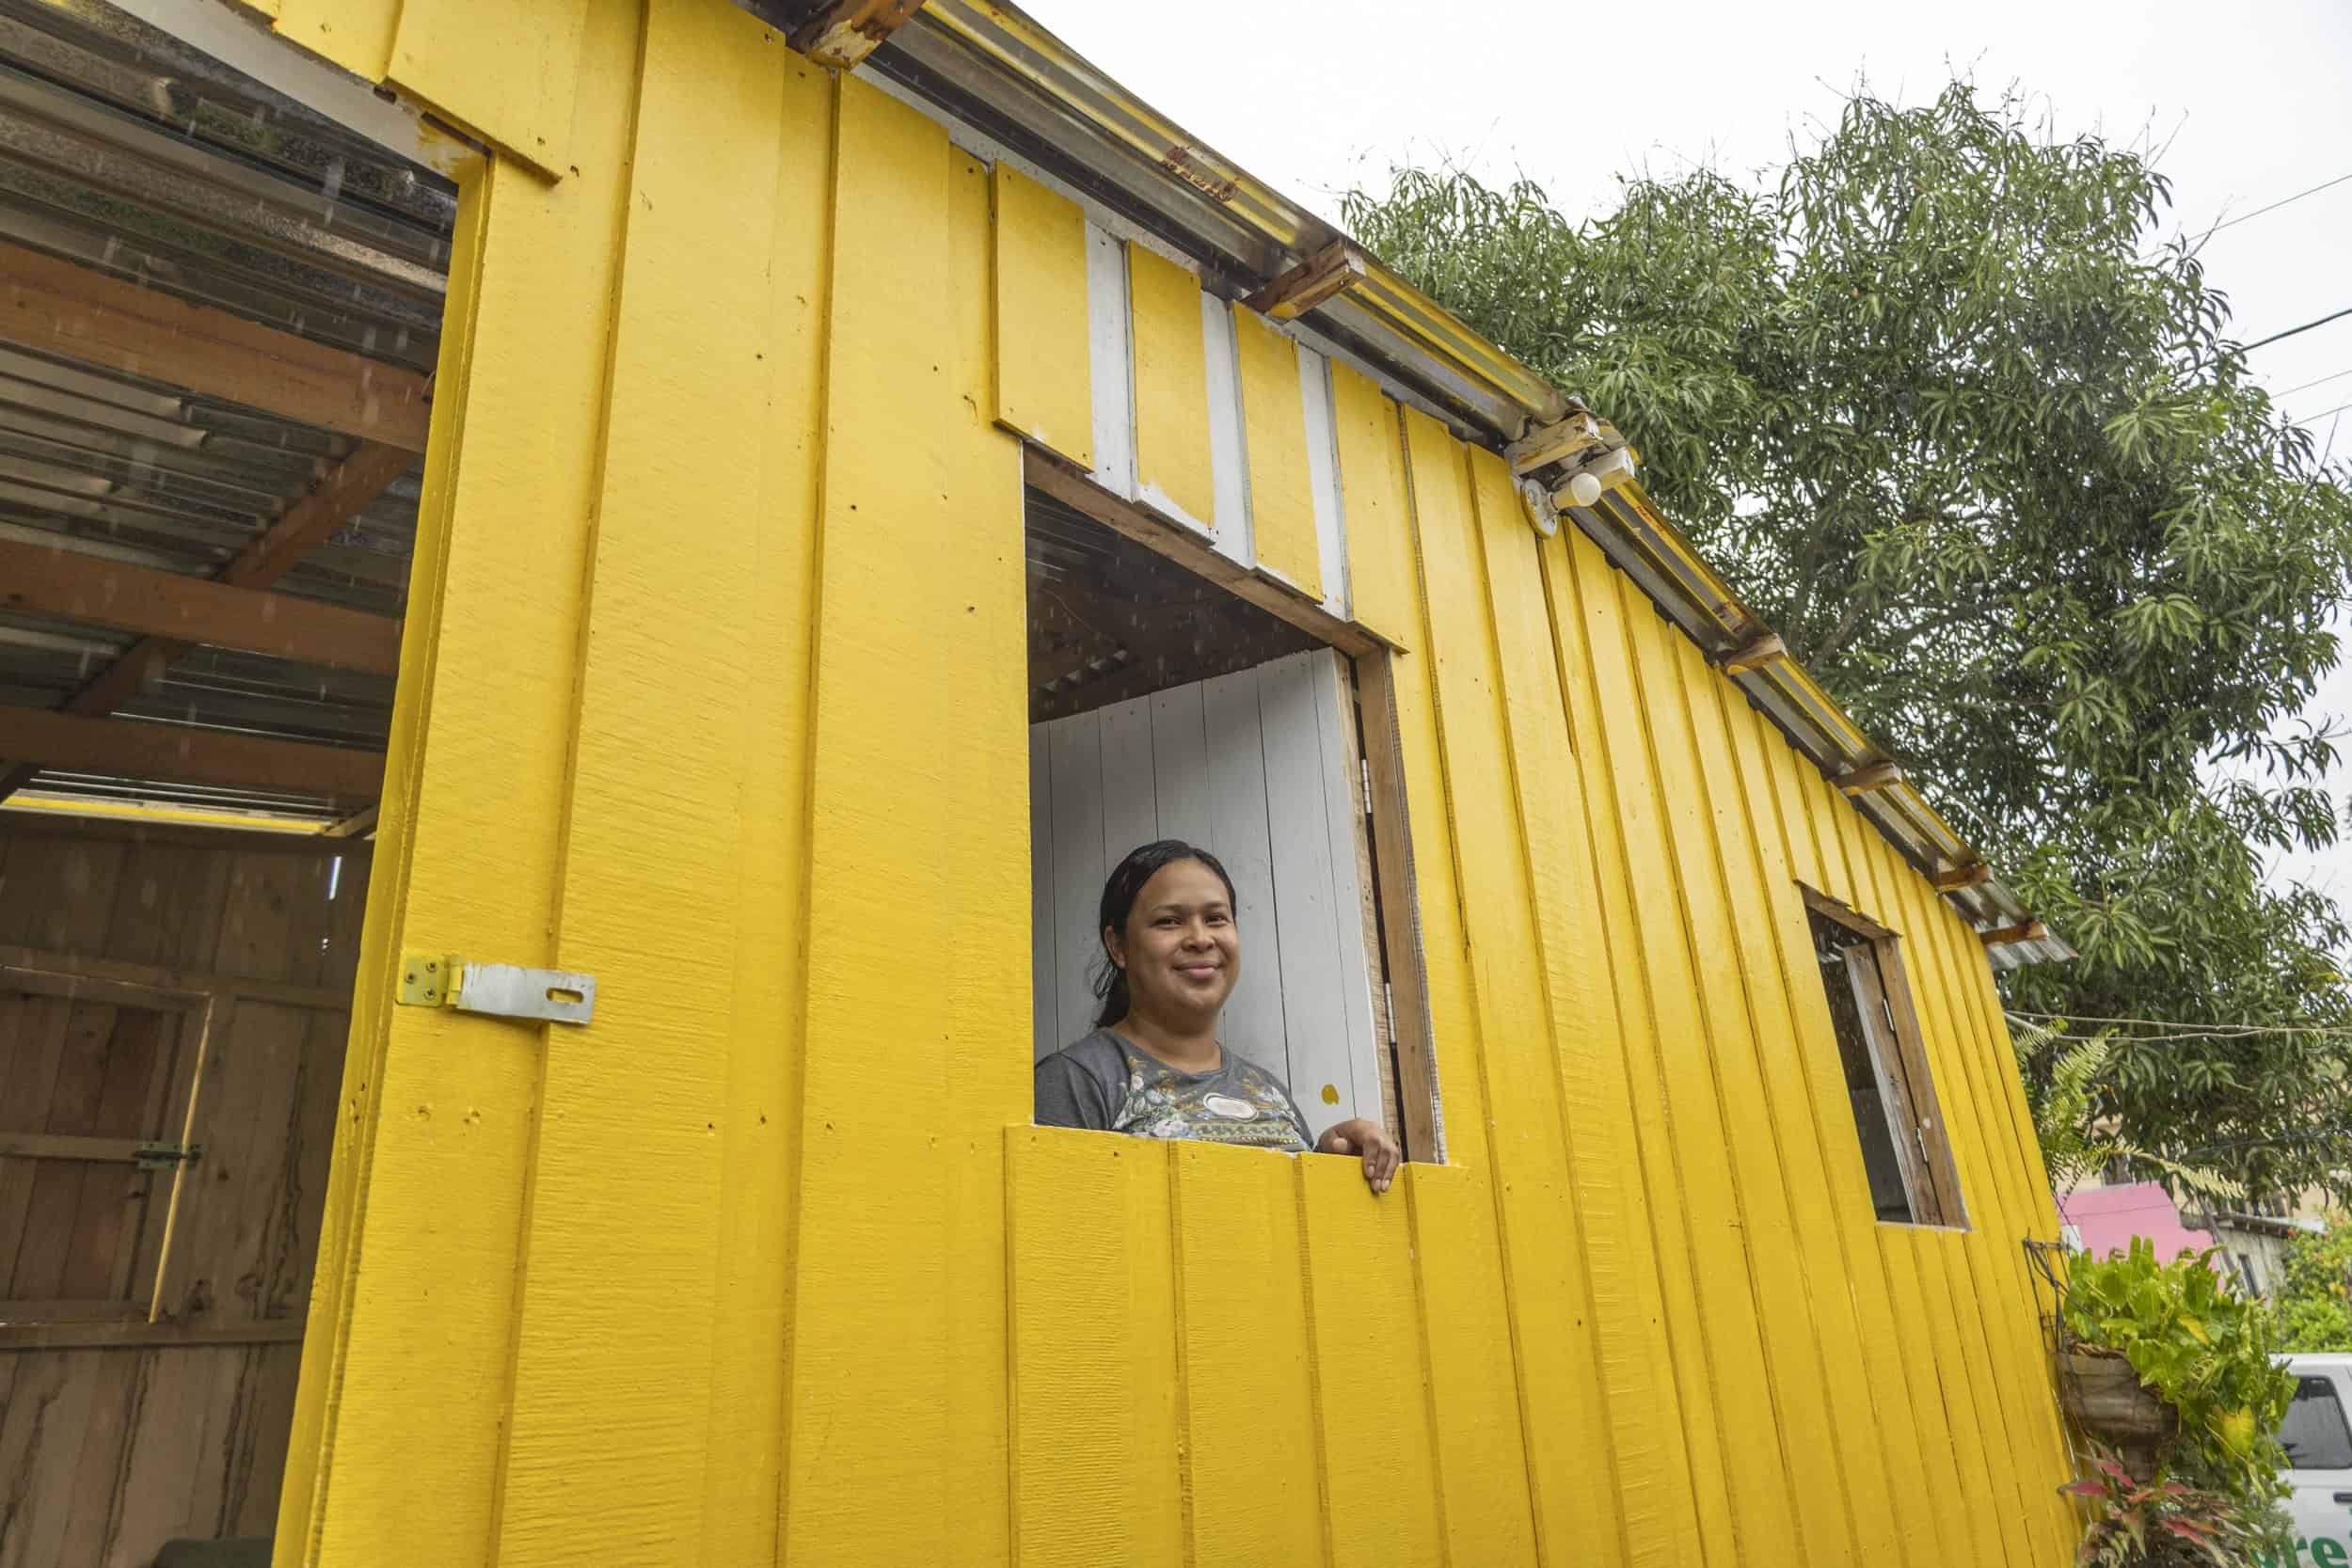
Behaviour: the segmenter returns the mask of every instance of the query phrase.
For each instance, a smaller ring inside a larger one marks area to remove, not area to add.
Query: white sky
[[[2013,83],[2050,109],[2061,135],[2092,129],[2129,143],[2150,128],[2173,188],[2175,221],[2196,230],[2352,171],[2352,2],[2276,0],[2233,8],[2167,0],[2134,5],[1985,0],[1969,8],[1807,0],[1770,8],[1713,0],[1661,0],[1633,13],[1550,6],[1461,10],[1459,26],[1440,20],[1450,8],[1372,0],[1343,9],[1295,0],[1194,0],[1180,12],[1065,0],[1027,0],[1033,15],[1198,138],[1335,222],[1340,194],[1356,182],[1380,189],[1392,162],[1453,160],[1495,182],[1524,171],[1570,216],[1608,210],[1618,175],[1646,166],[1663,174],[1695,159],[1743,173],[1781,160],[1790,134],[1836,118],[1841,95],[1861,74],[1878,93],[1912,103],[1932,96],[1958,65],[1988,90]],[[2209,277],[2233,303],[2235,334],[2246,342],[2352,305],[2352,181],[2214,235],[2204,250]],[[2307,418],[2352,401],[2352,317],[2253,353],[2252,362],[2290,417]],[[2280,866],[2352,904],[2352,843]],[[2312,714],[2352,721],[2352,659],[2326,681]],[[2312,426],[2340,451],[2352,449],[2352,409]],[[2340,805],[2352,796],[2352,740],[2330,782]]]

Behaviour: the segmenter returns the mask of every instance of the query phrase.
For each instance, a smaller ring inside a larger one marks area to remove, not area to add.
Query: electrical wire
[[[2240,1037],[2277,1034],[2316,1034],[2352,1037],[2352,1026],[2232,1023],[2212,1023],[2207,1022],[2042,1013],[2019,1009],[2004,1009],[2007,1018],[2034,1023],[2061,1022],[2110,1025],[2134,1025],[2170,1031],[2179,1037]]]
[[[2334,414],[2340,413],[2352,408],[2352,403],[2347,403],[2319,413],[2304,417],[2289,422],[2298,425],[2311,423]]]
[[[2302,333],[2352,314],[2352,306],[2239,347],[2242,354]]]
[[[2352,181],[2352,173],[2346,173],[2246,214],[2217,223],[2203,232],[2207,239],[2213,234],[2292,204],[2305,198]]]
[[[2286,397],[2306,389],[2336,380],[2352,374],[2352,367],[2328,375],[2320,377],[2273,394],[2274,399]]]

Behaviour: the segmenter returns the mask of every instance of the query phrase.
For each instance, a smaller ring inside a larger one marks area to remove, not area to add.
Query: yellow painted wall
[[[812,67],[723,0],[543,0],[579,67],[569,83],[380,55],[469,40],[458,8],[373,0],[281,0],[278,25],[312,48],[340,23],[360,66],[489,96],[451,113],[560,147],[563,178],[501,152],[468,185],[341,1135],[277,1560],[282,1565],[1248,1563],[2058,1565],[2070,1555],[2062,1450],[2018,1240],[2056,1229],[1984,958],[1971,931],[1581,537],[1535,538],[1501,464],[1348,372],[1337,378],[1339,462],[1361,616],[1392,641],[1436,1043],[1452,1157],[1374,1199],[1345,1163],[1030,1128],[1021,441],[996,417],[1043,341],[1079,341],[1087,301],[1000,269],[1009,187],[913,108]],[[1797,886],[1803,880],[1899,931],[1972,1224],[1964,1232],[1876,1225]],[[575,1031],[387,1005],[403,948],[595,972],[597,1021]],[[526,30],[542,0],[501,0],[492,31]],[[1301,475],[1265,471],[1259,496],[1303,494]],[[1021,245],[1084,244],[1062,220]]]

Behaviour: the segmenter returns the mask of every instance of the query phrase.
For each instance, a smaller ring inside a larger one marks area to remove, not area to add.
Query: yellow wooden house
[[[246,1103],[202,1075],[269,1006],[326,1008],[342,1069],[287,1111],[289,1177],[244,1221],[203,1222],[232,1132],[183,1139],[90,1322],[0,1303],[0,1476],[26,1477],[0,1563],[148,1562],[164,1539],[268,1534],[280,1568],[1028,1564],[2051,1568],[2071,1559],[2070,1462],[2021,1243],[2058,1230],[1993,973],[2067,955],[1649,502],[1624,438],[1301,208],[1191,138],[1013,8],[970,0],[79,0],[0,7],[2,86],[117,161],[38,166],[157,215],[150,266],[8,217],[0,375],[197,436],[151,436],[182,491],[147,493],[91,442],[26,456],[97,477],[0,536],[41,637],[99,624],[190,691],[185,711],[141,708],[139,677],[3,670],[0,976],[16,975],[20,1057],[47,1006],[185,1017],[189,1079],[151,1098],[191,1129]],[[1236,1047],[1276,1064],[1315,1117],[1380,1117],[1412,1161],[1380,1198],[1347,1162],[1032,1127],[1029,1069],[1083,1014],[1093,887],[1129,844],[1198,836],[1234,863],[1251,951]],[[275,483],[246,546],[125,543],[315,434],[313,467]],[[363,637],[398,639],[367,689],[288,679],[272,703],[379,717],[346,733],[227,708],[271,670],[364,667]],[[132,914],[275,888],[201,953],[109,946]],[[58,1120],[0,1145],[25,1170],[167,1134]],[[285,1291],[239,1291],[241,1237],[291,1235]],[[167,1429],[223,1433],[222,1481],[190,1496]],[[342,268],[375,270],[313,300],[246,254]],[[406,562],[373,600],[360,534],[376,525]]]

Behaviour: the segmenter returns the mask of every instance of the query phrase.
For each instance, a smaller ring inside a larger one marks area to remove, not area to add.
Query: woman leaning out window
[[[1232,883],[1215,855],[1182,841],[1163,839],[1128,853],[1106,879],[1098,924],[1105,959],[1095,987],[1103,1001],[1093,1032],[1037,1064],[1034,1117],[1038,1124],[1238,1144],[1291,1152],[1322,1152],[1361,1157],[1364,1178],[1375,1194],[1389,1190],[1402,1156],[1397,1144],[1377,1122],[1359,1117],[1337,1123],[1314,1140],[1286,1087],[1269,1072],[1226,1050],[1217,1035],[1221,1009],[1241,976]]]

